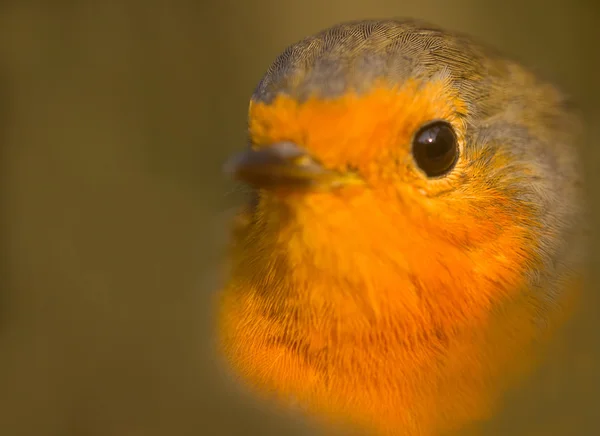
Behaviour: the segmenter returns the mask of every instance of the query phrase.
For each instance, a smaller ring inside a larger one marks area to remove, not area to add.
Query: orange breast
[[[498,396],[514,377],[533,362],[532,343],[539,339],[539,312],[544,305],[526,285],[522,267],[493,262],[494,256],[484,252],[473,259],[456,247],[439,247],[440,256],[458,263],[454,267],[455,281],[447,280],[434,269],[435,260],[419,258],[419,251],[412,249],[413,259],[396,262],[358,256],[354,264],[351,250],[358,247],[339,244],[337,256],[347,256],[346,263],[328,264],[333,259],[310,252],[320,246],[310,238],[328,230],[319,220],[306,220],[303,225],[308,237],[293,224],[280,227],[274,232],[259,228],[248,230],[237,244],[232,279],[222,296],[220,333],[224,350],[237,372],[262,395],[304,405],[315,416],[333,422],[353,422],[380,435],[432,436],[470,421],[488,417]],[[355,219],[356,228],[348,228],[348,234],[356,234],[366,223]],[[401,243],[393,239],[389,231],[385,242],[391,247]],[[478,290],[478,294],[465,299],[465,289]],[[382,238],[386,233],[386,221],[378,223]],[[376,233],[370,233],[364,237],[378,244]],[[514,233],[507,239],[506,244],[514,243]],[[360,246],[361,238],[356,236],[353,243]],[[422,274],[420,281],[409,272]],[[424,289],[417,289],[414,283],[421,283]],[[335,273],[341,267],[345,274]]]

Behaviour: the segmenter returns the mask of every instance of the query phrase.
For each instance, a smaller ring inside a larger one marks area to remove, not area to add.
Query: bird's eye
[[[430,178],[442,176],[451,171],[457,161],[459,153],[458,141],[455,133],[452,127],[449,123],[442,121],[435,121],[422,126],[416,133],[413,140],[412,149],[413,158],[418,167]]]

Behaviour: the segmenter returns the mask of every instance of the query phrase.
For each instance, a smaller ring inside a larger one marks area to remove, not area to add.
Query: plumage
[[[585,225],[581,194],[582,176],[576,145],[580,122],[563,93],[528,69],[467,37],[414,20],[373,20],[340,24],[290,46],[275,60],[253,93],[249,114],[250,155],[273,158],[268,168],[279,173],[264,173],[251,203],[243,210],[234,233],[231,258],[231,274],[220,300],[220,337],[223,350],[238,374],[259,392],[288,401],[292,397],[316,416],[355,423],[374,433],[432,436],[488,416],[509,380],[532,362],[536,344],[558,325],[576,292],[584,251]],[[439,118],[453,127],[459,144],[457,165],[443,177],[429,178],[415,164],[411,147],[417,129]],[[298,156],[271,155],[274,144],[296,143]]]

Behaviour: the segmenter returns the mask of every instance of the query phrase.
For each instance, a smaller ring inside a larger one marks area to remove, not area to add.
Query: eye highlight
[[[451,125],[444,121],[433,121],[421,127],[416,133],[413,138],[412,147],[412,153],[415,163],[424,174],[430,178],[440,177],[450,172],[454,167],[458,159],[459,151],[457,137]]]

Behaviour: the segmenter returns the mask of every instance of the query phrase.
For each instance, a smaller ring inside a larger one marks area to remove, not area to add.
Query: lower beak
[[[268,189],[289,188],[295,189],[332,188],[344,185],[360,183],[360,179],[353,173],[343,173],[331,170],[325,168],[300,147],[290,142],[282,142],[258,149],[249,149],[231,158],[225,166],[225,171],[235,179],[248,184],[256,188]]]

